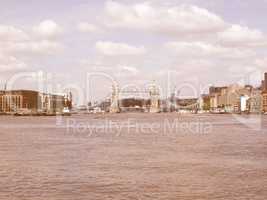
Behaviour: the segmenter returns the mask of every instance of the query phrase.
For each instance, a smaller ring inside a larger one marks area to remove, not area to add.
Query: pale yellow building
[[[231,112],[229,113],[236,112],[240,112],[241,97],[244,96],[250,97],[251,95],[252,87],[248,86],[246,86],[244,87],[237,84],[234,84],[227,87],[219,87],[212,90],[214,91],[211,95],[211,99],[210,101],[212,110],[220,109],[225,111],[226,112]]]
[[[250,98],[249,98],[247,106],[250,113],[259,114],[262,112],[262,107],[263,109],[262,105],[263,101],[262,95],[260,90],[253,90]]]

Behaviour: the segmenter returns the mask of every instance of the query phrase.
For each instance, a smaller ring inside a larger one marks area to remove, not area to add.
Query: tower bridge
[[[124,100],[121,97],[126,94],[135,95],[137,94],[142,95],[148,95],[149,99],[150,99],[149,112],[154,113],[156,113],[160,111],[160,104],[159,102],[160,98],[160,94],[159,90],[155,84],[153,84],[148,88],[150,89],[136,90],[138,89],[126,90],[127,89],[120,90],[119,86],[117,85],[112,85],[111,103],[110,112],[112,113],[116,113],[120,112],[122,107],[123,107],[120,102]]]
[[[120,89],[118,85],[112,85],[112,92],[110,96],[110,113],[118,113],[124,110],[132,110],[140,109],[149,111],[151,113],[157,113],[162,110],[166,110],[171,112],[171,110],[176,111],[181,111],[185,110],[194,112],[198,112],[201,108],[201,99],[195,98],[181,99],[177,96],[172,97],[165,100],[160,100],[160,91],[154,82],[146,89],[130,89],[124,88],[126,89]],[[180,93],[178,90],[178,94]],[[131,95],[129,96],[126,95]]]

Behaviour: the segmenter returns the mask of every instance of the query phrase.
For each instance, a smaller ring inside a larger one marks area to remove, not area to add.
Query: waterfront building
[[[23,111],[23,113],[50,113],[48,114],[60,113],[63,111],[64,107],[68,107],[71,103],[71,99],[70,99],[63,95],[50,94],[40,93],[36,91],[28,90],[6,90],[4,91],[0,91],[0,112],[3,113],[10,113],[10,114],[19,112]]]
[[[226,113],[227,112],[232,113],[239,112],[240,110],[240,101],[241,95],[239,92],[242,88],[242,87],[236,84],[234,84],[225,88],[221,91],[221,95],[219,97],[218,103],[220,107],[224,109]]]
[[[199,100],[199,108],[204,111],[209,111],[211,107],[211,101],[210,103],[211,98],[210,95],[204,94],[202,95],[201,96]]]
[[[267,90],[266,90],[262,92],[262,109],[263,113],[267,113]]]
[[[228,87],[215,87],[213,86],[209,88],[210,104],[210,109],[211,111],[215,111],[219,108],[217,107],[220,107],[219,99],[221,95],[222,90],[226,89]]]
[[[262,111],[263,113],[267,113],[267,71],[264,75],[264,80],[262,82],[262,87],[261,85],[262,93]]]
[[[262,111],[262,97],[261,90],[253,90],[251,96],[248,100],[247,103],[247,107],[249,111],[249,113],[258,114],[260,114]]]
[[[240,98],[240,111],[243,112],[248,112],[249,110],[247,106],[248,102],[248,99],[249,101],[250,97],[246,95],[241,95]]]
[[[215,111],[218,107],[218,94],[213,94],[211,95],[210,96],[210,109],[211,111]]]
[[[249,85],[245,85],[247,86],[240,88],[237,92],[238,96],[239,94],[240,100],[240,111],[243,112],[249,112],[249,108],[247,107],[248,103],[249,100],[252,95],[253,89],[253,87]]]
[[[67,97],[62,94],[53,94],[39,93],[39,102],[38,111],[44,113],[51,114],[60,113],[63,111],[64,107],[68,107],[67,102],[68,101]]]
[[[243,112],[247,110],[246,107],[247,101],[251,95],[252,88],[251,86],[247,86],[243,87],[237,84],[234,84],[227,87],[211,87],[210,90],[210,106],[212,111],[216,111],[218,110],[230,113]]]
[[[216,94],[221,93],[221,90],[227,88],[226,86],[222,87],[215,87],[213,86],[209,88],[209,94]]]
[[[263,88],[264,91],[267,90],[267,71],[264,75],[264,78],[263,85],[264,83]]]
[[[14,90],[10,91],[0,91],[0,112],[5,113],[14,113],[22,109],[28,110],[33,112],[37,112],[38,106],[38,92],[29,90]]]

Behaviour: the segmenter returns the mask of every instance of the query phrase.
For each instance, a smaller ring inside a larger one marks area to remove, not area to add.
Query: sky
[[[33,89],[56,93],[71,90],[77,97],[76,101],[80,104],[93,100],[100,100],[106,98],[110,95],[112,82],[116,82],[122,90],[144,90],[154,81],[160,88],[161,96],[167,96],[174,90],[185,96],[196,96],[207,91],[208,87],[212,85],[222,86],[235,83],[259,85],[264,72],[267,71],[267,0],[234,0],[230,1],[216,0],[152,0],[148,1],[136,0],[45,0],[0,0],[0,89],[4,88],[5,83],[9,83],[11,89]]]

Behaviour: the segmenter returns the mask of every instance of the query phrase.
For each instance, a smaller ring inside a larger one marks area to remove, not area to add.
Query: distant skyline
[[[209,85],[223,85],[240,82],[259,85],[264,73],[267,69],[267,27],[266,20],[267,0],[248,1],[236,0],[229,1],[217,0],[152,0],[148,1],[118,0],[114,1],[108,0],[59,0],[55,1],[49,0],[11,0],[0,2],[0,85],[2,90],[7,79],[20,72],[38,72],[48,73],[52,76],[48,82],[55,88],[71,86],[76,86],[84,90],[86,86],[86,73],[99,72],[108,74],[118,81],[122,85],[144,85],[154,80],[165,89],[169,78],[172,87],[185,83],[205,88]],[[104,77],[93,80],[95,85],[90,92],[97,99],[101,99],[108,95],[110,89],[110,85]],[[17,83],[15,87],[19,89],[36,89],[36,78],[28,78]]]

